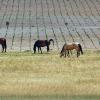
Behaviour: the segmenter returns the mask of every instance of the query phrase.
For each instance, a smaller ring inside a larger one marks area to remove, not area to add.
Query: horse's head
[[[64,53],[63,48],[60,53],[60,57],[64,56]]]
[[[64,44],[60,53],[60,57],[64,56],[66,51],[66,46],[68,45]]]

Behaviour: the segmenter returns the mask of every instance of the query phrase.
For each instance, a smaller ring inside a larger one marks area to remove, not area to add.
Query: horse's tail
[[[48,41],[51,42],[52,41],[54,47],[54,41],[55,40],[51,39]]]
[[[35,54],[36,52],[36,41],[33,48],[34,52]]]
[[[82,55],[83,53],[83,52],[81,44],[78,44],[78,45],[80,49]]]
[[[5,49],[7,49],[6,39],[5,38],[4,43]]]

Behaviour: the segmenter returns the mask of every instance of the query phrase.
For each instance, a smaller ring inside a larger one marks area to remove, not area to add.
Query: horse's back
[[[46,40],[37,40],[35,43],[36,46],[43,47],[47,45],[48,45],[48,41]]]
[[[64,44],[63,49],[70,50],[76,49],[78,45],[77,45],[74,43],[66,43],[68,44]]]
[[[0,40],[5,41],[7,39],[3,38],[0,38]]]

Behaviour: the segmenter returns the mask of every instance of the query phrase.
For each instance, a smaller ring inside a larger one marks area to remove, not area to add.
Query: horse
[[[2,47],[2,52],[6,52],[7,47],[6,40],[5,38],[0,38],[0,43]]]
[[[40,49],[42,55],[42,52],[41,47],[45,47],[46,45],[47,49],[47,52],[49,52],[50,48],[49,50],[49,46],[51,43],[52,42],[54,46],[54,40],[52,39],[48,40],[38,40],[34,43],[34,47],[33,48],[35,54],[36,52],[36,46],[38,49],[38,54]]]
[[[67,53],[68,58],[70,55],[69,56],[69,51],[74,50],[74,48],[77,52],[77,57],[81,56],[80,55],[80,51],[82,55],[83,53],[82,47],[80,43],[72,43],[70,44],[64,44],[62,49],[60,53],[60,57],[64,56],[65,58],[66,56],[66,51]]]

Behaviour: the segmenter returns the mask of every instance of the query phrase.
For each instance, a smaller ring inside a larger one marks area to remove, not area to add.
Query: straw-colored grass
[[[68,58],[60,58],[58,53],[52,52],[54,53],[34,54],[33,54],[29,52],[20,52],[22,53],[16,52],[9,52],[4,54],[0,54],[0,95],[3,96],[9,96],[13,95],[22,96],[29,96],[29,95],[33,96],[56,95],[67,95],[65,96],[86,95],[90,96],[94,95],[95,96],[100,95],[100,52],[98,51],[85,51],[84,54],[77,58],[75,54],[72,57]]]

